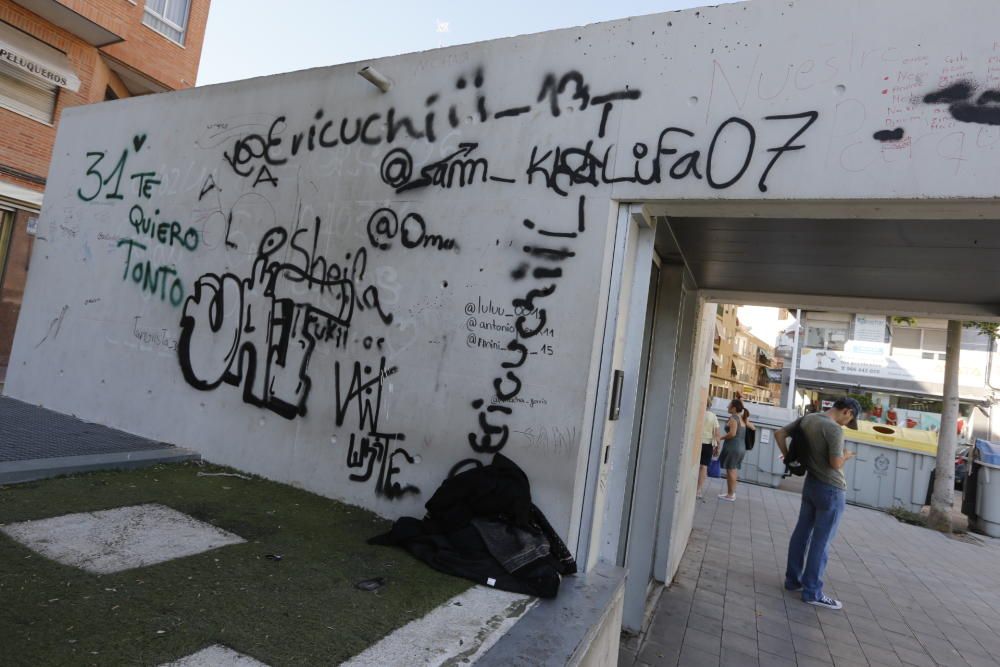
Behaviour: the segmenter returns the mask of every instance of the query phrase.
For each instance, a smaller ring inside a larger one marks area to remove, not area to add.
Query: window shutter
[[[53,123],[58,88],[54,85],[48,84],[24,71],[0,60],[0,106],[45,123]]]

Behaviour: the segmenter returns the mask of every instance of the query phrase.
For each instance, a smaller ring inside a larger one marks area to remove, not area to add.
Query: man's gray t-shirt
[[[845,456],[844,440],[842,427],[822,413],[813,413],[801,418],[800,425],[808,442],[808,447],[798,453],[799,458],[809,473],[819,481],[846,490],[846,481],[843,471],[831,467],[829,458]],[[785,427],[785,431],[789,432],[794,423]]]

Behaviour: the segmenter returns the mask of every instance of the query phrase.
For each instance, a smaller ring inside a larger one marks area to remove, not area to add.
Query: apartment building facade
[[[42,202],[60,114],[70,107],[192,87],[195,83],[211,0],[0,0],[0,384],[4,379],[27,277],[32,245],[51,231],[39,234],[36,221]],[[72,237],[79,229],[69,218],[52,231]]]
[[[780,370],[776,376],[775,371],[780,368],[780,361],[775,358],[774,347],[751,333],[749,329],[738,320],[738,306],[730,304],[718,304],[711,365],[710,396],[719,398],[728,399],[738,396],[753,403],[775,403],[780,395]]]

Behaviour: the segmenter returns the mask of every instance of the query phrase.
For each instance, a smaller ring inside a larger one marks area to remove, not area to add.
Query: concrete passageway
[[[1000,552],[1000,540],[971,535],[953,539],[927,529],[907,525],[882,512],[849,506],[834,542],[826,575],[826,591],[844,602],[842,612],[819,609],[803,604],[798,595],[782,591],[787,542],[798,514],[799,494],[744,484],[739,487],[735,504],[716,501],[721,480],[710,480],[704,500],[698,502],[692,535],[674,583],[663,593],[650,626],[642,637],[623,642],[619,665],[703,667],[724,665],[824,665],[849,666],[950,665],[975,667],[1000,665],[1000,580],[994,575]]]

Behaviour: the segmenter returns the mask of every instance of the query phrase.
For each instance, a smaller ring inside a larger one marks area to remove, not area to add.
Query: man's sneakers
[[[843,608],[843,606],[841,602],[822,594],[819,599],[813,600],[805,600],[806,603],[816,606],[833,610],[839,610]]]

